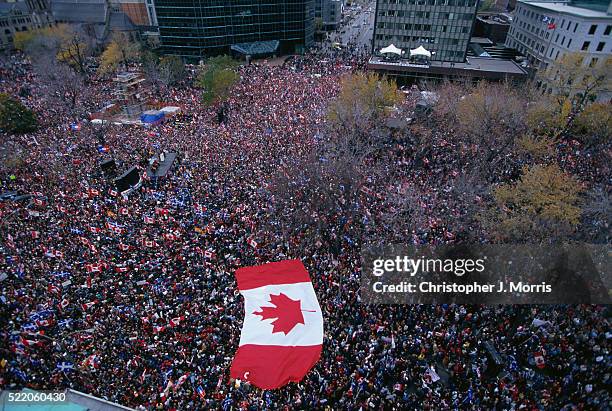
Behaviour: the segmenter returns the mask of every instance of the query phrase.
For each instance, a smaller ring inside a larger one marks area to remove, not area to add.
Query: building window
[[[591,26],[589,30],[589,35],[594,35],[596,31],[597,27],[597,25],[591,25]]]
[[[593,57],[590,62],[589,65],[590,67],[594,67],[597,63],[598,62],[598,58],[597,57]]]
[[[570,47],[572,40],[571,38],[570,38],[567,45],[568,49]]]
[[[590,46],[590,42],[589,41],[585,41],[582,46],[582,49],[580,50],[584,51],[588,50],[589,46]]]
[[[607,25],[605,31],[604,30],[604,35],[609,35],[612,31],[612,25]]]
[[[578,23],[575,23],[574,29],[573,32],[575,33],[576,32],[578,27]]]
[[[596,50],[599,52],[599,51],[603,51],[603,50],[605,46],[605,42],[599,42]]]

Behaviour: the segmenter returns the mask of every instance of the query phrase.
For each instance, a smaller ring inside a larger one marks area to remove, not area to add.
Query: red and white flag
[[[175,391],[186,381],[189,376],[189,373],[186,373],[178,379],[176,384],[175,385],[174,389]]]
[[[155,214],[161,216],[166,216],[169,214],[169,210],[164,208],[156,207],[155,210]]]
[[[87,273],[101,272],[102,270],[102,265],[100,264],[86,264],[85,268]]]
[[[59,293],[62,291],[58,287],[52,284],[49,284],[48,287],[48,292],[53,293]]]
[[[322,350],[323,336],[323,322],[322,313],[308,273],[300,260],[286,260],[259,266],[245,267],[235,271],[238,287],[245,300],[245,316],[239,346],[230,370],[231,377],[249,382],[263,389],[276,389],[292,381],[299,382],[318,361]]]
[[[209,250],[205,250],[203,253],[204,257],[210,259],[211,259],[215,258],[215,253],[213,251]]]
[[[81,307],[83,311],[87,311],[89,308],[93,307],[96,303],[96,301],[91,301],[93,302],[89,302],[81,304]]]
[[[543,353],[540,351],[536,352],[533,353],[536,366],[541,369],[544,368],[545,368],[545,361]]]
[[[181,317],[178,317],[170,319],[169,323],[170,327],[175,327],[179,325],[184,320],[184,316],[179,316]]]

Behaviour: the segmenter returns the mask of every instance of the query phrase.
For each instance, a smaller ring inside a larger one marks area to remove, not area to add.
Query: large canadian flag
[[[322,313],[308,273],[300,260],[287,260],[258,266],[240,268],[236,273],[238,287],[245,300],[245,316],[239,346],[230,370],[231,377],[249,382],[263,389],[275,389],[292,382],[299,382],[316,363],[322,351],[323,335],[323,322]]]

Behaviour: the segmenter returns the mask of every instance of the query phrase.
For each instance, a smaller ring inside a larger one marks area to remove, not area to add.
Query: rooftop
[[[470,76],[482,78],[503,78],[503,76],[514,76],[521,77],[526,76],[527,72],[521,67],[513,61],[501,59],[482,57],[468,57],[467,61],[463,63],[455,63],[435,61],[431,61],[429,65],[417,64],[411,63],[407,61],[391,62],[379,57],[372,57],[368,64],[369,68],[376,70],[404,72],[412,72],[465,76]]]
[[[104,0],[52,0],[51,4],[51,8],[54,18],[59,21],[86,23],[105,23],[107,6]]]
[[[607,18],[612,19],[612,15],[608,15],[605,11],[599,11],[591,9],[573,6],[563,2],[534,2],[530,1],[520,0],[520,2],[535,7],[559,13],[575,15],[575,16],[591,18]]]

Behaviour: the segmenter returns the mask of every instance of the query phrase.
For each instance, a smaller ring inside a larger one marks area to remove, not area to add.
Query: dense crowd
[[[358,57],[331,55],[322,60],[315,56],[295,59],[283,65],[255,64],[240,68],[240,81],[234,86],[226,103],[227,118],[219,125],[216,108],[201,105],[198,90],[188,86],[163,90],[165,103],[180,106],[188,117],[145,129],[139,126],[103,126],[103,131],[51,103],[20,55],[10,58],[0,69],[0,90],[18,97],[37,112],[44,126],[34,134],[2,137],[21,150],[22,162],[0,165],[0,193],[12,191],[33,196],[25,200],[0,202],[0,324],[0,387],[47,389],[70,387],[131,407],[145,409],[529,409],[607,409],[610,405],[610,330],[606,306],[479,306],[455,305],[368,306],[359,303],[359,240],[341,241],[332,248],[324,238],[296,253],[298,238],[285,238],[281,227],[270,224],[272,175],[283,169],[286,160],[311,153],[324,126],[327,104],[338,93],[340,77],[360,65]],[[243,305],[233,276],[235,268],[283,259],[300,257],[310,272],[324,314],[325,334],[322,358],[302,382],[266,392],[229,378],[229,364],[238,345]],[[179,153],[177,162],[165,179],[143,178],[143,186],[125,197],[117,194],[98,166],[101,159],[113,156],[122,171],[135,164],[145,168],[149,157],[162,150]],[[92,79],[92,91],[81,104],[91,111],[111,101],[112,85],[106,80]],[[436,175],[451,172],[430,159],[432,165],[420,172]],[[346,220],[328,210],[341,239]],[[442,234],[438,242],[453,238]],[[422,241],[433,240],[424,232]],[[368,211],[377,213],[376,203]]]

